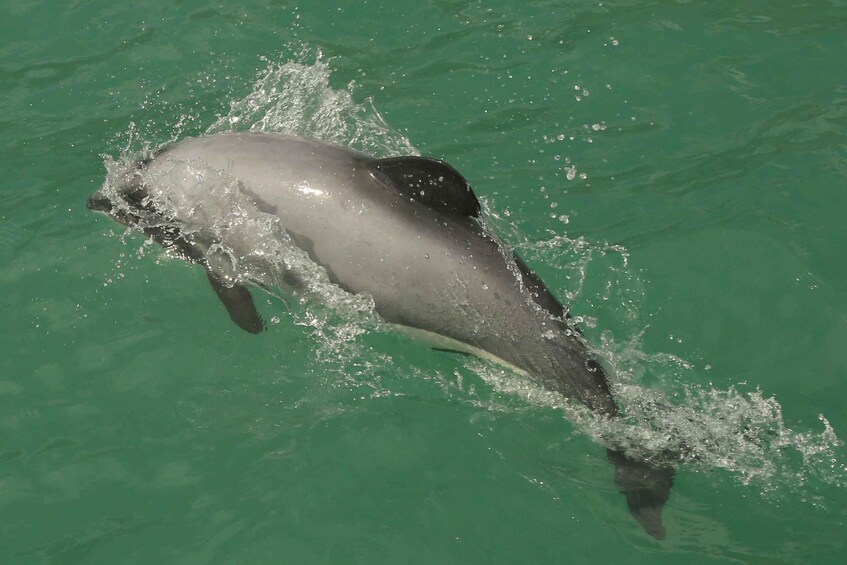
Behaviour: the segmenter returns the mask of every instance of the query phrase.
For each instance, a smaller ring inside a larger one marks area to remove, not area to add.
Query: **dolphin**
[[[87,207],[143,232],[162,245],[203,266],[211,284],[233,321],[247,332],[260,333],[265,327],[246,285],[298,287],[300,276],[269,260],[265,265],[248,232],[225,242],[230,257],[253,257],[261,266],[250,280],[240,278],[231,263],[220,259],[219,229],[225,217],[231,225],[233,207],[255,208],[280,223],[286,236],[325,272],[330,281],[350,293],[369,295],[380,317],[444,348],[472,353],[534,376],[544,387],[581,402],[599,418],[612,418],[620,413],[605,372],[565,308],[521,258],[496,237],[482,222],[480,205],[470,185],[456,169],[439,160],[422,157],[374,158],[344,147],[296,137],[264,133],[223,133],[182,140],[123,170],[114,186],[104,188],[90,196]],[[675,472],[673,467],[609,446],[606,457],[615,467],[615,481],[635,519],[655,538],[663,539],[662,509],[669,496]],[[211,177],[235,187],[235,200],[226,200],[209,187]]]

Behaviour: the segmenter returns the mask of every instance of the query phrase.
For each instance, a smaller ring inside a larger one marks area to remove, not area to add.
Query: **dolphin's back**
[[[566,311],[533,273],[478,222],[479,204],[466,181],[449,165],[425,158],[372,159],[351,150],[297,138],[262,134],[222,134],[183,141],[162,153],[147,166],[151,174],[184,163],[211,167],[238,179],[240,190],[252,197],[261,211],[276,215],[297,244],[326,269],[332,281],[350,292],[371,294],[379,314],[388,321],[438,334],[487,352],[505,362],[540,377],[547,386],[610,414],[615,410],[604,372],[592,359],[579,335],[562,321]]]

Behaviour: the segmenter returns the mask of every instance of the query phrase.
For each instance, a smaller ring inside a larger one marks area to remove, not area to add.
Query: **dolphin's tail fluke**
[[[629,456],[617,450],[607,449],[608,460],[615,465],[615,481],[619,490],[626,498],[627,504],[633,516],[642,526],[646,532],[656,539],[665,539],[665,530],[662,520],[662,510],[669,497],[675,471],[671,466],[652,463],[643,458]]]

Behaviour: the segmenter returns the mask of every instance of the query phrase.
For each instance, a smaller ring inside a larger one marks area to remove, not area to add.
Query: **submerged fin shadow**
[[[669,497],[675,473],[673,467],[652,463],[640,457],[632,457],[613,449],[607,449],[608,460],[615,465],[615,481],[619,490],[626,498],[627,504],[633,516],[650,536],[660,540],[665,539],[665,530],[662,520],[662,511]]]

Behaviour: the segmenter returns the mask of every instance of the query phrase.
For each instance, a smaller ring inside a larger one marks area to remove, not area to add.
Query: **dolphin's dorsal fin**
[[[255,334],[262,332],[265,326],[256,308],[249,290],[245,286],[238,284],[228,286],[215,274],[207,268],[206,271],[210,284],[226,308],[233,322],[246,331]]]
[[[478,217],[480,213],[480,205],[469,184],[459,172],[447,163],[432,158],[407,156],[373,160],[368,162],[368,169],[378,177],[412,199],[432,209],[447,213],[470,217]]]

